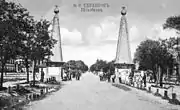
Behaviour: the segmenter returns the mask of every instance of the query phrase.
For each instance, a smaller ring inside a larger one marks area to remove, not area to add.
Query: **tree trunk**
[[[64,70],[61,66],[61,81],[63,78]]]
[[[162,71],[161,72],[161,67],[159,66],[157,66],[157,75],[156,73],[157,81],[156,83],[157,85],[160,84],[161,73]]]
[[[28,64],[28,59],[25,59],[25,63],[27,76],[27,83],[29,83],[29,65],[28,67],[29,62]]]
[[[160,78],[160,87],[163,87],[163,72],[164,72],[162,67],[161,66]]]
[[[156,83],[157,79],[155,69],[153,71],[153,75],[154,83]]]
[[[32,64],[33,62],[32,66],[33,76],[33,86],[35,86],[35,77],[36,71],[35,70],[36,64],[36,60],[33,60]]]
[[[173,75],[173,66],[170,66],[169,69],[169,76]]]
[[[3,86],[3,76],[5,64],[1,62],[2,63],[1,70],[1,75],[0,88],[4,87]]]

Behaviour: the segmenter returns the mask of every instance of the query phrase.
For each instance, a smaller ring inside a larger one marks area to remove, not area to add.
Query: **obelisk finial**
[[[57,14],[59,13],[59,9],[57,5],[55,5],[54,13]]]
[[[127,11],[125,6],[123,6],[121,12],[122,15],[126,15]]]

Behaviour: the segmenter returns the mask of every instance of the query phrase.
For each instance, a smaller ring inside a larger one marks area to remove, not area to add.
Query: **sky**
[[[34,16],[37,20],[43,17],[51,22],[54,15],[53,10],[54,12],[55,5],[58,5],[60,10],[59,15],[60,21],[62,45],[63,57],[64,61],[73,60],[82,60],[88,65],[95,63],[97,59],[101,59],[105,60],[110,61],[114,59],[116,55],[116,50],[121,14],[121,7],[126,5],[127,9],[127,15],[129,35],[130,43],[131,55],[133,59],[133,57],[137,47],[140,43],[142,41],[146,40],[147,38],[155,40],[159,38],[163,39],[177,36],[175,30],[163,30],[162,26],[165,22],[168,17],[176,15],[180,15],[180,10],[179,3],[180,5],[180,0],[14,0],[16,1],[29,10],[30,14]],[[80,8],[73,5],[77,4],[81,4],[82,8],[86,2],[87,3],[101,4],[102,7],[95,7],[93,8],[102,11],[90,12],[82,12]],[[104,3],[104,8],[102,5]]]

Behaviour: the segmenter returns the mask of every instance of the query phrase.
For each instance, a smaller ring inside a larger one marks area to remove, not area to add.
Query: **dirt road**
[[[76,81],[74,80],[70,82],[66,82],[62,89],[57,92],[56,92],[44,99],[43,100],[31,103],[27,108],[27,110],[169,110],[164,105],[164,104],[157,103],[145,96],[141,96],[141,97],[135,92],[131,89],[127,88],[126,86],[122,86],[120,89],[113,86],[109,83],[105,82],[100,82],[98,77],[90,73],[85,73],[82,77],[80,81]]]

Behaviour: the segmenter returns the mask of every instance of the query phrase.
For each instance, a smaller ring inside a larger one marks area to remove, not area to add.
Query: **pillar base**
[[[159,89],[157,89],[156,93],[153,95],[161,97],[161,94],[159,93]]]
[[[180,105],[180,101],[178,99],[177,101],[176,94],[177,93],[172,93],[172,99],[169,100],[169,103],[177,105]]]

